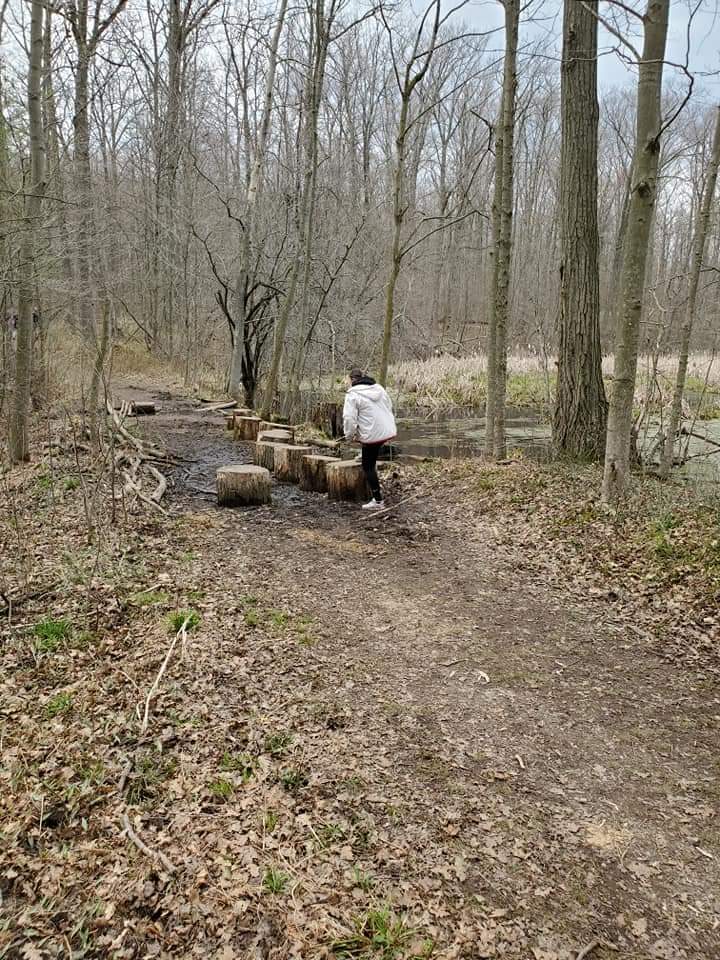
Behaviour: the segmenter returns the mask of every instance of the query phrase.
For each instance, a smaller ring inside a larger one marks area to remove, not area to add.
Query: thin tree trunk
[[[637,370],[638,346],[647,259],[656,196],[658,163],[660,154],[662,77],[668,28],[669,0],[648,0],[644,21],[644,45],[639,67],[636,126],[636,140],[633,161],[631,197],[624,247],[624,255],[616,336],[613,383],[609,411],[602,498],[605,503],[621,500],[625,493],[629,469],[633,419],[633,401]]]
[[[31,10],[30,55],[27,87],[30,141],[30,177],[26,189],[24,208],[24,227],[18,289],[18,319],[16,353],[16,373],[15,390],[9,426],[9,454],[11,462],[15,463],[29,459],[30,452],[29,435],[29,413],[31,397],[33,334],[33,311],[32,306],[35,246],[35,237],[42,208],[42,197],[44,190],[45,149],[43,136],[41,95],[43,47],[43,13],[44,3],[40,0],[33,0]]]
[[[573,0],[565,0],[561,78],[561,102],[562,124],[560,185],[561,246],[558,375],[553,424],[553,439],[557,452],[570,458],[599,460],[603,457],[607,417],[607,404],[603,383],[599,320],[599,237],[597,207],[597,153],[599,110],[597,95],[597,44],[598,22],[596,16],[597,0],[590,0],[586,6]]]
[[[495,394],[491,407],[494,411],[493,458],[499,460],[506,457],[505,416],[507,370],[507,332],[512,251],[512,228],[514,193],[514,145],[515,107],[517,84],[517,58],[520,0],[504,0],[505,16],[506,49],[504,63],[502,110],[502,179],[498,245],[497,250],[497,277],[495,315],[495,365],[494,388]]]
[[[240,264],[236,286],[234,316],[235,326],[229,388],[231,396],[238,400],[244,395],[243,376],[243,359],[245,348],[246,297],[249,285],[255,212],[261,193],[263,171],[273,103],[273,95],[279,45],[287,8],[287,0],[281,0],[277,21],[271,40],[262,115],[257,145],[248,185],[244,225],[241,242]]]
[[[497,394],[497,308],[498,262],[502,201],[503,177],[503,126],[502,122],[503,106],[502,101],[498,118],[495,154],[494,188],[492,207],[492,237],[489,249],[489,292],[487,297],[488,309],[487,353],[487,378],[485,420],[485,455],[492,459],[494,447]]]
[[[401,249],[401,237],[405,211],[403,203],[403,186],[408,113],[410,93],[403,91],[400,115],[396,140],[396,161],[393,173],[393,231],[390,261],[390,270],[387,284],[381,360],[378,382],[386,384],[390,357],[394,314],[395,289],[400,272],[402,256]]]
[[[699,283],[720,162],[720,107],[717,108],[712,149],[703,196],[695,233],[687,304],[681,331],[678,365],[668,425],[660,467],[660,474],[664,479],[669,475],[673,461],[675,438],[679,427],[688,362],[689,347],[695,316]]]

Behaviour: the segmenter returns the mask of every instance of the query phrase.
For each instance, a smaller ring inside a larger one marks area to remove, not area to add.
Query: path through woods
[[[629,628],[622,609],[550,573],[545,560],[437,489],[386,517],[366,518],[357,508],[281,486],[271,507],[221,512],[210,495],[216,466],[251,457],[224,429],[221,414],[199,413],[189,401],[164,395],[158,416],[141,421],[143,433],[195,461],[176,468],[165,506],[171,516],[145,522],[146,586],[166,589],[201,612],[202,623],[189,640],[190,655],[171,663],[154,713],[154,742],[177,764],[134,821],[151,848],[161,848],[177,870],[169,880],[113,830],[111,813],[101,834],[97,896],[124,919],[96,941],[119,956],[179,956],[232,958],[409,957],[574,960],[587,946],[592,960],[694,960],[718,957],[720,868],[718,830],[717,690],[657,656],[643,631]],[[143,620],[126,625],[129,646],[117,662],[140,688],[160,665],[167,643]],[[422,488],[423,475],[405,471],[393,482],[396,499]],[[383,923],[394,930],[396,954],[371,946]],[[110,677],[105,698],[121,696]],[[220,780],[231,784],[227,796],[214,786]]]

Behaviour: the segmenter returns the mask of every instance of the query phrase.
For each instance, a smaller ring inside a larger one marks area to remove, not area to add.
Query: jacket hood
[[[367,377],[350,388],[348,392],[356,391],[374,402],[379,401],[383,394],[383,387],[375,382],[372,378]]]

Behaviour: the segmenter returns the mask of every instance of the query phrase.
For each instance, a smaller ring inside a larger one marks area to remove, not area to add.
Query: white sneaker
[[[384,505],[384,501],[377,501],[374,499],[363,505],[362,510],[370,510],[382,508]]]

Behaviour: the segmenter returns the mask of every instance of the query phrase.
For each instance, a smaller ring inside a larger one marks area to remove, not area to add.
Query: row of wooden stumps
[[[220,468],[217,472],[217,497],[220,506],[240,506],[271,503],[271,474],[280,482],[298,484],[303,491],[326,493],[331,500],[360,502],[368,499],[371,495],[359,460],[342,460],[336,457],[314,453],[313,445],[295,444],[295,430],[293,426],[265,421],[246,409],[237,409],[226,416],[227,426],[237,440],[254,444],[254,465],[232,465]]]

